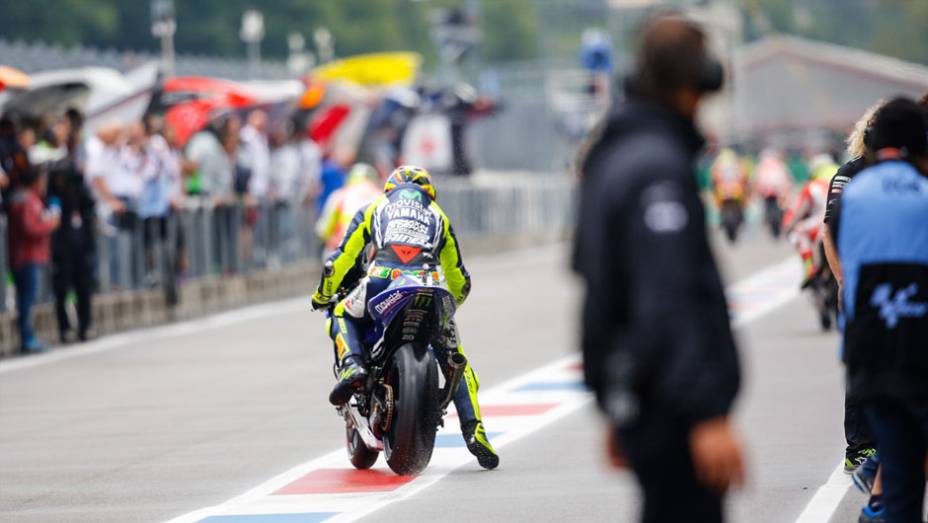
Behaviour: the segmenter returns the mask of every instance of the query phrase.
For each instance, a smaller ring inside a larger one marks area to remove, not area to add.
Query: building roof
[[[845,130],[855,122],[867,107],[879,99],[901,94],[917,97],[928,91],[928,67],[865,51],[791,36],[774,36],[739,49],[735,54],[734,103],[736,125],[740,133],[753,136],[776,133],[817,129]]]

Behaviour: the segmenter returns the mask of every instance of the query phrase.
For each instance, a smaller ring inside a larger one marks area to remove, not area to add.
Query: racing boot
[[[338,373],[338,380],[330,394],[329,399],[330,403],[335,406],[341,406],[348,402],[355,390],[362,388],[367,378],[368,372],[357,356],[349,355],[343,360]]]
[[[499,457],[487,438],[482,422],[474,420],[466,424],[462,429],[463,436],[468,450],[476,457],[480,466],[488,470],[495,469],[499,464]]]

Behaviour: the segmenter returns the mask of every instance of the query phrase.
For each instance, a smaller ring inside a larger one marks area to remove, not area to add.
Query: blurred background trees
[[[262,52],[267,58],[284,59],[288,54],[287,35],[294,31],[310,36],[317,27],[325,27],[335,36],[337,55],[342,56],[371,51],[396,50],[418,50],[433,64],[435,56],[429,30],[430,12],[437,7],[479,7],[477,25],[481,33],[480,60],[492,62],[532,59],[541,56],[551,59],[575,59],[580,30],[594,22],[608,27],[607,6],[620,0],[193,0],[176,1],[177,21],[176,48],[182,53],[232,57],[243,57],[245,50],[238,33],[242,13],[248,8],[259,8],[264,14],[267,36],[262,43]],[[749,41],[778,31],[865,49],[919,63],[928,63],[928,0],[745,0],[732,2],[741,8]],[[0,0],[0,36],[6,39],[108,48],[156,51],[159,44],[150,35],[150,6],[148,1],[106,0],[46,0],[40,3],[17,0]],[[708,0],[677,0],[664,3],[676,5],[706,4]]]

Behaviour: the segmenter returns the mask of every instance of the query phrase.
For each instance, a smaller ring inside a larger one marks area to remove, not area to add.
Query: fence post
[[[7,226],[5,216],[0,215],[0,312],[4,312],[8,309],[7,302],[7,275],[9,271],[9,262],[7,254],[7,235],[6,230]]]

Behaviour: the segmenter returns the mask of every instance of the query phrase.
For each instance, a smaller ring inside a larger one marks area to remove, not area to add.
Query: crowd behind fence
[[[322,245],[314,230],[316,215],[315,207],[281,202],[267,202],[247,207],[242,204],[219,206],[194,200],[168,214],[163,223],[138,220],[130,227],[117,229],[101,218],[95,226],[96,252],[93,268],[96,293],[163,288],[169,303],[177,299],[178,287],[186,281],[276,269],[297,263],[312,263],[320,260]],[[568,178],[501,173],[495,176],[500,183],[485,187],[471,180],[439,179],[439,203],[451,219],[467,254],[467,238],[508,238],[538,234],[555,234],[565,231],[572,219],[573,184]],[[0,311],[14,311],[14,294],[6,277],[0,280]],[[39,295],[39,303],[50,301],[51,273],[46,269]],[[0,260],[3,275],[9,273],[6,242],[0,242]],[[245,227],[245,218],[250,212],[256,215],[252,226]],[[6,219],[0,216],[0,235],[6,236]]]

